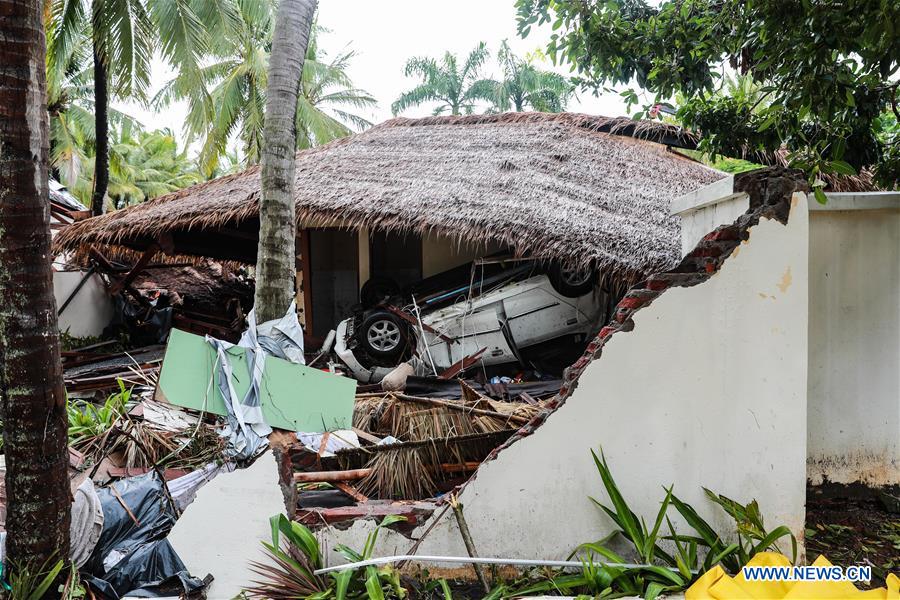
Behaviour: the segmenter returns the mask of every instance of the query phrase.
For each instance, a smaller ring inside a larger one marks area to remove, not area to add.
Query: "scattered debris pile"
[[[66,389],[69,394],[81,397],[99,396],[104,397],[106,393],[120,389],[120,381],[129,386],[153,387],[163,359],[165,347],[161,345],[144,346],[126,351],[110,352],[105,349],[120,345],[115,339],[62,352],[62,362]]]
[[[537,398],[525,393],[517,394],[512,401],[492,398],[482,393],[483,387],[472,381],[454,380],[457,391],[455,399],[441,383],[435,389],[443,392],[444,398],[413,395],[402,392],[363,392],[356,395],[352,430],[331,432],[318,436],[299,435],[285,444],[290,461],[292,484],[296,485],[297,520],[310,526],[339,523],[361,518],[395,514],[404,516],[410,528],[430,514],[446,495],[465,483],[483,461],[518,430],[544,412],[548,399],[558,391],[559,385],[544,384],[542,392],[532,389]]]
[[[207,334],[230,341],[236,341],[245,327],[245,317],[253,300],[253,281],[242,268],[234,269],[211,260],[204,260],[196,264],[171,262],[152,262],[157,250],[149,251],[135,261],[119,262],[104,255],[97,249],[91,247],[86,256],[79,256],[76,262],[83,273],[82,281],[64,301],[62,311],[75,297],[89,278],[99,275],[114,302],[115,310],[113,319],[104,332],[105,337],[127,338],[133,346],[164,343],[172,326],[200,334]]]

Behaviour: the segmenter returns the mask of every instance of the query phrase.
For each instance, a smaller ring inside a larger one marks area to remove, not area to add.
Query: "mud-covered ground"
[[[882,587],[888,573],[900,574],[900,514],[889,512],[883,502],[876,497],[827,497],[809,492],[807,502],[806,535],[807,558],[810,563],[819,555],[824,555],[833,564],[842,566],[857,565],[872,565],[873,579],[869,587]]]

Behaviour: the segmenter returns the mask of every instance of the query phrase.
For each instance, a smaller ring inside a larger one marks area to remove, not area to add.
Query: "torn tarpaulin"
[[[217,357],[219,390],[225,400],[225,405],[228,413],[222,435],[229,438],[228,454],[239,460],[247,459],[257,454],[266,442],[265,438],[272,430],[263,417],[260,399],[260,384],[263,377],[266,354],[298,364],[305,364],[303,352],[303,333],[296,315],[296,307],[293,301],[285,315],[280,319],[267,321],[257,326],[255,319],[255,309],[248,315],[248,328],[242,336],[237,346],[247,348],[248,367],[251,385],[243,398],[239,398],[233,385],[231,364],[225,352],[234,345],[207,335],[206,340],[216,349]]]
[[[189,576],[183,563],[165,538],[176,521],[175,511],[164,490],[164,483],[157,478],[153,471],[144,475],[121,480],[97,492],[102,506],[104,523],[102,532],[92,554],[84,566],[87,581],[108,598],[118,598],[127,594],[134,597],[158,597],[174,589],[181,593],[190,593],[204,586],[203,582]]]

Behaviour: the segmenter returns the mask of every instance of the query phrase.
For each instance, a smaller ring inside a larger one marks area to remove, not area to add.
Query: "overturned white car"
[[[361,292],[363,303],[355,315],[341,322],[336,331],[335,351],[357,379],[366,382],[377,382],[400,362],[413,359],[419,374],[437,375],[469,357],[476,358],[479,368],[533,369],[545,373],[558,373],[580,355],[589,339],[606,321],[614,301],[611,294],[600,285],[597,273],[589,269],[546,268],[532,262],[515,262],[511,269],[505,261],[494,261],[472,265],[427,279],[404,291],[387,281],[369,281]]]

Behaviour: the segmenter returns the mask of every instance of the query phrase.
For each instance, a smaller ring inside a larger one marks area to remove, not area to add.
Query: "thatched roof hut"
[[[511,113],[507,114],[391,120],[364,132],[297,154],[296,212],[299,224],[439,235],[470,242],[501,243],[524,255],[583,264],[592,262],[604,269],[633,277],[668,268],[679,258],[679,225],[668,209],[671,199],[725,176],[721,173],[669,150],[668,145],[691,146],[696,142],[687,131],[669,125],[575,114]],[[181,258],[201,256],[247,263],[255,262],[260,173],[255,167],[69,227],[56,238],[56,251],[82,251],[93,245],[114,256],[142,250],[156,241],[171,255]]]

